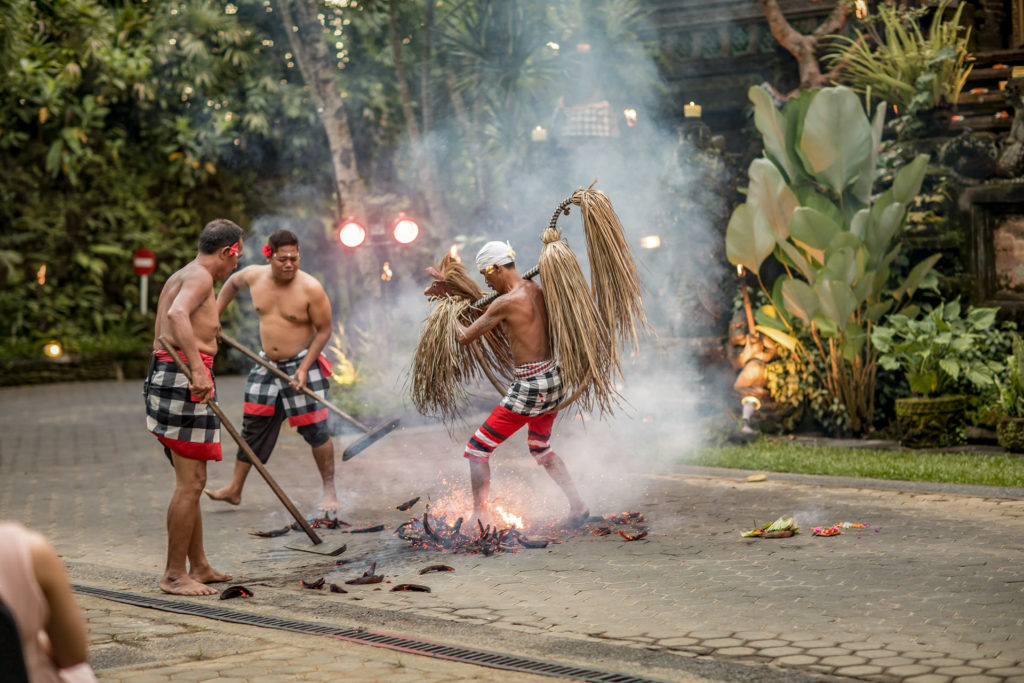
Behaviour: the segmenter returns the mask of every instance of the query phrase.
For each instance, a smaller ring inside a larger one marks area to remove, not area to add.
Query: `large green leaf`
[[[744,203],[735,208],[726,229],[726,252],[728,260],[735,265],[740,265],[754,273],[758,273],[763,260],[774,250],[775,240],[763,216],[751,203]]]
[[[855,93],[844,87],[822,89],[810,104],[804,123],[799,149],[808,172],[839,195],[857,176],[872,152],[873,141],[871,128]]]
[[[787,311],[809,324],[819,309],[819,303],[818,296],[806,282],[786,277],[782,285],[783,298]]]
[[[863,349],[867,341],[867,336],[863,328],[857,322],[851,322],[847,327],[841,339],[840,352],[844,359],[852,363],[854,362]]]
[[[856,300],[850,287],[843,282],[832,280],[824,280],[817,284],[817,292],[820,304],[821,313],[834,323],[838,332],[842,334],[856,307]]]
[[[851,188],[851,192],[862,205],[869,205],[871,191],[874,184],[874,176],[877,164],[878,151],[881,141],[884,126],[885,114],[887,103],[881,100],[876,107],[875,114],[871,126],[871,135],[872,141],[871,152],[858,172],[858,178]]]
[[[776,257],[783,263],[797,268],[800,272],[809,282],[813,282],[816,278],[817,271],[804,256],[802,252],[790,242],[785,240],[777,243],[779,251],[776,252]]]
[[[859,274],[855,252],[847,247],[834,251],[830,251],[821,275],[822,279],[839,281],[851,287]]]
[[[898,288],[894,294],[895,298],[899,299],[905,294],[912,297],[921,282],[931,270],[937,261],[941,259],[941,254],[935,254],[916,264],[904,281]]]
[[[762,136],[765,150],[772,160],[779,164],[789,180],[794,180],[793,166],[787,151],[785,128],[785,119],[776,108],[770,94],[762,86],[751,86],[748,91],[748,96],[754,107],[754,121],[755,125]]]
[[[811,255],[820,262],[824,262],[824,251],[829,245],[842,228],[827,215],[815,209],[806,207],[798,207],[793,212],[790,224],[790,234],[793,239],[810,252],[814,251]]]
[[[794,211],[799,205],[797,198],[774,163],[764,158],[754,160],[749,167],[749,182],[747,202],[757,207],[764,215],[772,232],[777,240],[785,240],[789,235],[791,218]]]
[[[896,174],[892,185],[893,199],[905,205],[909,205],[919,194],[929,159],[928,155],[920,154],[913,161],[900,169]]]
[[[881,212],[877,219],[872,221],[869,226],[865,242],[873,255],[881,255],[888,250],[897,231],[901,226],[905,213],[905,205],[899,202],[892,202]]]
[[[868,227],[870,222],[870,210],[865,208],[857,212],[853,217],[850,224],[850,232],[858,237],[862,241],[866,239]]]

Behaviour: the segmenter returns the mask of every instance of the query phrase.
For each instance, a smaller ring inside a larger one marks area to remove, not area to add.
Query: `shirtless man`
[[[334,448],[327,425],[327,409],[300,391],[305,386],[324,398],[329,385],[330,365],[321,353],[332,333],[331,305],[322,286],[313,276],[301,271],[298,239],[293,232],[281,229],[272,233],[263,249],[268,265],[250,265],[228,279],[217,298],[217,308],[220,315],[241,289],[248,288],[258,316],[263,356],[293,378],[288,385],[258,364],[250,372],[246,384],[242,436],[264,464],[269,460],[285,416],[310,446],[322,480],[322,498],[318,508],[325,513],[337,512],[338,506],[334,477]],[[246,478],[252,466],[244,452],[239,449],[231,483],[216,491],[205,490],[210,498],[238,506]]]
[[[469,345],[500,323],[510,343],[515,367],[513,381],[506,395],[467,444],[464,455],[469,460],[474,504],[473,517],[486,524],[491,520],[487,506],[490,482],[489,458],[494,449],[525,424],[529,426],[528,444],[532,455],[564,492],[570,505],[568,525],[579,526],[589,515],[563,462],[550,447],[549,441],[558,406],[564,401],[566,392],[561,380],[560,371],[553,357],[548,329],[548,320],[543,294],[539,285],[520,276],[515,267],[514,252],[508,243],[488,242],[476,256],[476,266],[488,286],[500,294],[468,328],[457,323],[456,338],[461,345]]]
[[[170,277],[163,286],[157,306],[154,341],[149,373],[144,388],[148,428],[160,441],[175,471],[176,485],[167,512],[168,545],[166,570],[158,585],[167,593],[186,595],[212,595],[218,592],[205,584],[231,580],[231,576],[211,568],[204,551],[199,500],[206,482],[206,462],[221,460],[220,422],[204,399],[215,397],[212,368],[220,326],[214,291],[214,281],[226,278],[236,269],[242,249],[242,229],[230,220],[218,219],[207,224],[201,232],[197,257]],[[170,356],[156,339],[165,336],[190,368],[191,381],[187,380]]]

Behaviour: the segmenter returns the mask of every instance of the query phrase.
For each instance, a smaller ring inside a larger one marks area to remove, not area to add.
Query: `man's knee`
[[[299,426],[297,429],[308,445],[315,449],[325,445],[330,442],[330,432],[328,428],[326,419],[312,424]]]

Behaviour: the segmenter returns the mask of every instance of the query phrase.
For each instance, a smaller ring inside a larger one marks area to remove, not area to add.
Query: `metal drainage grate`
[[[257,614],[205,604],[163,598],[75,583],[72,588],[77,593],[126,604],[169,612],[208,618],[233,623],[323,636],[415,654],[506,670],[602,683],[664,683],[656,679],[627,674],[573,666],[529,658],[364,630],[338,627],[317,623]]]

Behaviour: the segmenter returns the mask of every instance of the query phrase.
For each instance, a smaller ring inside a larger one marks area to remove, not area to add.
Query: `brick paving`
[[[766,482],[745,483],[741,473],[685,466],[686,424],[666,439],[666,425],[621,416],[607,422],[567,420],[556,426],[556,445],[595,515],[634,509],[645,514],[650,535],[641,541],[554,531],[547,524],[566,514],[560,494],[528,457],[519,434],[495,455],[493,495],[527,518],[528,535],[559,540],[545,549],[485,557],[415,550],[390,532],[431,503],[435,509],[468,490],[467,468],[459,455],[473,424],[449,434],[436,425],[403,428],[337,469],[343,518],[356,526],[384,523],[385,532],[355,535],[325,531],[349,544],[343,563],[283,549],[286,538],[257,539],[245,532],[280,528],[291,520],[254,472],[239,508],[203,500],[206,544],[212,563],[255,591],[255,598],[219,603],[236,609],[375,630],[672,680],[731,680],[1024,681],[1024,489],[929,485],[877,486],[867,481],[769,475]],[[76,582],[155,596],[165,552],[164,517],[173,477],[154,439],[145,431],[138,383],[99,382],[0,389],[0,516],[22,521],[53,539]],[[171,614],[80,596],[91,629],[93,666],[103,679],[325,679],[344,670],[352,680],[475,680],[494,677],[495,671],[327,639]],[[286,429],[268,467],[302,510],[313,512],[319,487],[309,450],[296,434]],[[324,577],[335,584],[358,575],[375,560],[386,581],[427,584],[432,593],[391,593],[388,586],[351,586],[346,594],[303,590],[297,580]],[[794,515],[803,533],[788,539],[742,539],[740,532],[783,515]],[[217,385],[229,416],[240,415],[242,378],[228,376]],[[870,524],[833,538],[812,538],[810,528],[845,521]],[[234,448],[225,443],[226,462],[210,465],[210,485],[220,486],[230,478]],[[456,571],[420,576],[419,568],[441,561]],[[423,500],[406,514],[393,506],[416,495]],[[339,452],[353,436],[335,437]]]

